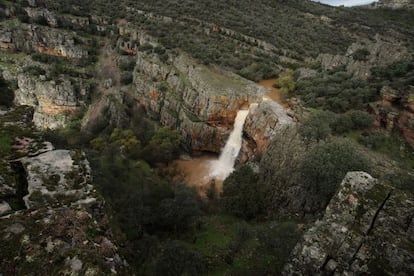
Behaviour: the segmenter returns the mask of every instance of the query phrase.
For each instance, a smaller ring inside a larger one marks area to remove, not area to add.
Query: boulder
[[[80,106],[83,98],[77,94],[75,85],[72,80],[65,77],[58,83],[54,81],[43,80],[39,77],[31,76],[22,73],[17,76],[19,90],[15,91],[15,101],[17,104],[24,105],[33,106],[35,109],[33,120],[36,126],[42,129],[52,129],[61,128],[65,126],[69,120],[76,112]]]
[[[96,203],[96,200],[90,200],[98,197],[91,184],[91,177],[89,164],[83,153],[74,151],[64,150],[53,150],[38,155],[34,157],[30,157],[22,158],[21,161],[27,174],[27,186],[28,194],[23,198],[27,208],[38,208],[45,205],[60,206],[67,206],[76,205],[79,203]]]
[[[371,274],[410,275],[414,274],[414,256],[413,237],[408,233],[411,226],[414,210],[414,195],[394,189],[386,184],[381,182],[364,172],[349,172],[342,182],[337,193],[332,199],[326,209],[324,217],[311,225],[293,251],[290,260],[284,270],[284,275],[322,274],[349,275]]]
[[[287,112],[281,105],[274,101],[267,100],[252,106],[249,113],[244,126],[244,134],[249,138],[254,141],[255,145],[253,149],[255,154],[262,154],[269,144],[275,133],[288,126],[296,123],[293,118],[289,116]]]

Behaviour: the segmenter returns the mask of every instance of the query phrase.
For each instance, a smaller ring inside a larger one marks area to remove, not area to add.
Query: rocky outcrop
[[[314,223],[305,233],[302,239],[294,249],[289,263],[285,266],[284,275],[320,274],[341,275],[359,275],[363,274],[374,275],[380,274],[401,275],[412,275],[414,271],[414,241],[413,230],[414,199],[413,195],[392,188],[363,172],[351,172],[346,175],[339,188],[337,195],[332,198],[323,218]]]
[[[373,6],[373,7],[377,8],[381,8],[400,9],[414,9],[414,1],[412,0],[379,0],[379,1],[374,3]]]
[[[104,200],[92,185],[89,163],[82,151],[54,150],[51,144],[42,140],[37,132],[31,126],[30,120],[26,121],[23,115],[28,108],[19,107],[0,117],[0,129],[5,132],[9,128],[31,137],[17,137],[13,148],[13,152],[0,160],[0,240],[0,271],[5,275],[27,275],[31,274],[52,275],[108,275],[113,274],[130,275],[125,261],[120,257],[118,247],[112,235],[108,217],[105,212]]]
[[[366,79],[371,75],[370,69],[375,66],[385,66],[393,62],[401,60],[409,56],[407,49],[403,45],[402,43],[396,43],[397,39],[388,39],[377,34],[375,37],[374,41],[368,40],[362,40],[354,43],[349,46],[345,55],[320,54],[315,61],[319,62],[324,70],[331,70],[342,66],[345,67],[347,72],[352,75],[359,78]]]
[[[24,158],[20,161],[23,165],[27,175],[28,193],[24,198],[25,204],[28,209],[33,208],[38,208],[42,206],[66,206],[88,204],[96,204],[99,197],[91,184],[90,168],[88,162],[83,154],[79,152],[71,152],[67,150],[53,150],[41,154],[37,156]]]
[[[88,51],[75,43],[76,33],[48,27],[18,23],[20,24],[19,28],[10,29],[4,26],[0,26],[0,48],[13,49],[20,51],[44,53],[49,55],[60,56],[71,58],[84,58],[88,56]]]
[[[58,19],[56,15],[52,12],[46,9],[42,8],[34,8],[28,7],[24,9],[29,17],[34,19],[35,20],[39,18],[44,18],[50,27],[57,27],[58,25]]]
[[[395,89],[389,86],[384,86],[381,90],[382,101],[369,104],[368,109],[370,113],[374,115],[375,119],[375,126],[383,128],[390,132],[397,130],[411,145],[414,145],[414,87],[410,86],[402,89]]]
[[[43,129],[54,129],[64,127],[73,115],[83,103],[82,99],[85,99],[88,93],[86,84],[80,92],[72,81],[65,77],[58,82],[54,81],[49,81],[42,77],[30,76],[26,74],[21,74],[17,77],[19,89],[15,93],[15,101],[17,104],[24,105],[33,106],[35,109],[33,120],[36,126]]]
[[[164,125],[176,128],[180,131],[190,149],[197,151],[204,151],[219,152],[223,146],[226,138],[232,126],[238,110],[248,107],[250,103],[261,101],[263,95],[266,89],[239,76],[219,69],[198,64],[188,57],[184,55],[172,57],[165,64],[155,55],[147,55],[139,52],[134,75],[134,81],[136,88],[136,99],[138,103],[146,107],[147,111]]]
[[[252,106],[244,126],[244,135],[247,136],[247,141],[254,141],[254,146],[245,146],[241,153],[247,155],[241,159],[244,160],[248,160],[253,155],[261,155],[268,146],[270,141],[277,132],[286,127],[295,123],[293,118],[289,116],[286,110],[280,105],[274,101],[270,100],[267,100]],[[246,150],[250,148],[250,151]]]

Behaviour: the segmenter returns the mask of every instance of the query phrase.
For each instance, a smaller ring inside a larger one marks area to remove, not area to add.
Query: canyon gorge
[[[353,8],[331,7],[310,1],[260,1],[253,7],[246,1],[207,1],[196,5],[191,1],[121,1],[115,4],[105,0],[56,2],[47,0],[0,1],[0,275],[198,275],[279,275],[362,274],[411,275],[414,271],[414,195],[414,94],[413,1],[381,1],[369,6]]]

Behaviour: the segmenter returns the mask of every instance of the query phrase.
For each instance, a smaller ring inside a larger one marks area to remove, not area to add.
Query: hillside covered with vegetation
[[[42,273],[42,265],[51,263],[46,273],[54,274],[93,275],[117,273],[124,275],[276,275],[293,273],[293,263],[303,273],[360,273],[409,275],[413,272],[414,128],[414,11],[410,9],[332,7],[311,1],[294,0],[222,1],[167,0],[161,1],[53,0],[0,0],[0,233],[0,257],[0,275]],[[230,133],[237,111],[256,102],[256,112],[251,111],[243,131],[243,144],[236,168],[222,184],[213,179],[208,184],[187,185],[175,161],[219,153]],[[61,150],[71,152],[70,159],[55,163],[69,170],[63,178],[52,169],[31,165],[50,154],[61,154]],[[279,101],[263,100],[267,90],[257,82],[269,79],[273,80]],[[302,249],[313,242],[323,248],[313,255]],[[340,246],[330,239],[330,235],[343,237]],[[369,176],[357,177],[354,171],[366,172]],[[28,206],[29,199],[36,201],[38,205]],[[45,235],[34,239],[36,231]],[[293,123],[284,125],[284,118]]]

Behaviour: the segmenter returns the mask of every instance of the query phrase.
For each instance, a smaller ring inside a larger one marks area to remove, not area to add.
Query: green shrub
[[[244,166],[234,172],[225,180],[223,184],[222,201],[224,209],[229,213],[247,219],[252,219],[257,217],[264,212],[263,207],[264,187],[258,183],[258,175],[248,166]]]
[[[352,55],[353,59],[357,60],[358,61],[365,61],[367,60],[370,53],[366,48],[362,48],[364,49],[359,49],[355,51]]]
[[[161,255],[157,261],[156,266],[156,275],[168,276],[189,275],[201,275],[206,272],[206,265],[202,255],[199,253],[191,250],[186,247],[177,241],[168,242],[163,248],[161,254]]]
[[[143,155],[147,161],[153,164],[155,163],[162,162],[167,163],[173,160],[178,154],[181,141],[181,137],[178,131],[164,127],[156,131],[149,142],[146,146],[143,151]]]
[[[2,157],[6,156],[11,153],[13,143],[14,139],[11,137],[5,134],[1,133],[0,138],[0,154]]]
[[[292,76],[293,74],[293,70],[289,69],[288,69],[279,76],[278,81],[276,85],[277,88],[281,89],[281,92],[284,93],[291,93],[295,91],[296,85],[294,81]]]
[[[305,140],[309,142],[314,141],[319,141],[327,139],[331,132],[331,128],[330,125],[335,121],[336,117],[334,113],[327,111],[322,111],[311,115],[299,128],[299,133]]]
[[[354,128],[354,125],[351,116],[350,116],[347,114],[339,114],[338,116],[337,114],[335,121],[330,124],[331,127],[333,131],[337,134],[342,134],[346,133],[350,131]]]
[[[269,225],[265,225],[260,227],[257,232],[257,238],[259,243],[256,254],[260,257],[263,253],[273,256],[271,265],[266,267],[268,274],[275,275],[279,274],[283,269],[284,264],[287,262],[291,252],[298,241],[300,237],[300,233],[296,224],[291,222],[285,222],[281,223],[273,223]]]
[[[131,72],[123,72],[121,73],[121,77],[120,81],[122,85],[128,85],[132,83],[133,81],[133,76]]]
[[[379,98],[379,90],[375,83],[371,83],[364,80],[354,78],[345,72],[338,71],[327,74],[322,73],[314,77],[302,79],[297,82],[297,87],[296,92],[307,106],[329,110],[340,113],[353,109],[363,109],[366,103],[374,101]]]
[[[348,142],[332,142],[325,144],[320,144],[316,146],[306,155],[301,165],[300,170],[302,177],[303,184],[308,190],[311,196],[320,201],[320,208],[324,208],[328,203],[347,172],[352,171],[367,171],[369,168],[369,163],[365,156],[356,150],[355,146]]]
[[[372,127],[372,125],[374,121],[374,117],[366,112],[365,111],[361,111],[355,110],[354,111],[350,111],[348,114],[352,121],[354,130],[355,129],[364,129]]]
[[[135,65],[135,61],[125,61],[127,62],[122,62],[119,67],[120,67],[121,70],[126,71],[132,72],[134,69]]]
[[[371,133],[364,133],[359,137],[358,142],[369,148],[376,150],[377,150],[384,146],[386,143],[388,139],[387,135],[386,135],[383,133],[378,132],[375,132]]]
[[[46,71],[43,69],[37,66],[27,66],[23,68],[23,71],[28,74],[35,76],[44,75],[46,74]]]

